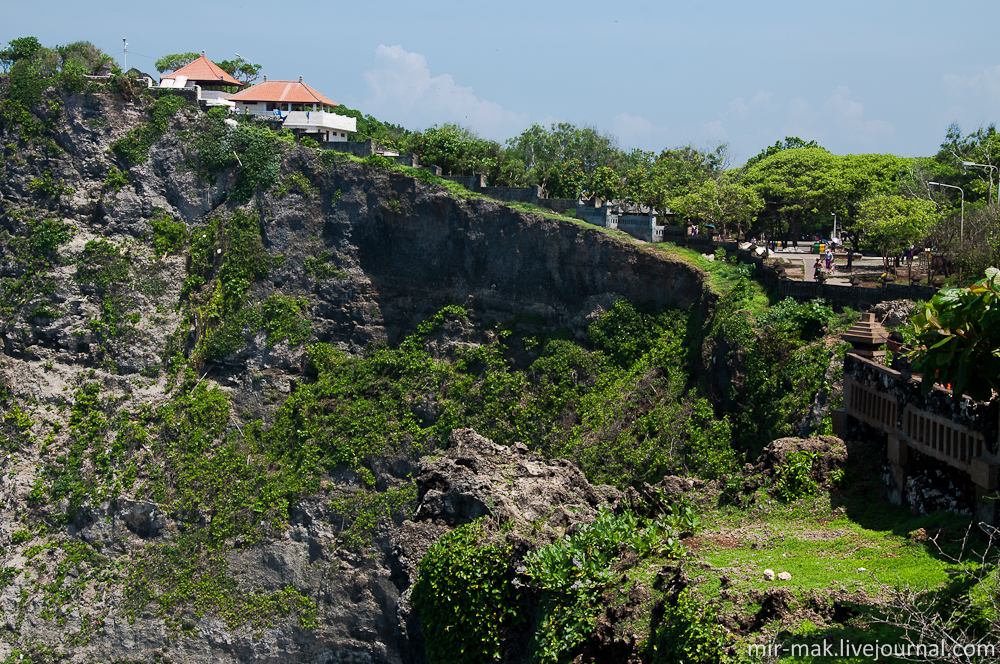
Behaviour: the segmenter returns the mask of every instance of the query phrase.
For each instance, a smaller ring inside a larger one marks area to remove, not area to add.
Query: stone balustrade
[[[843,414],[885,433],[887,437],[887,454],[890,467],[889,500],[897,504],[903,503],[911,449],[968,475],[976,490],[975,517],[994,526],[999,525],[997,502],[989,497],[997,491],[1000,465],[1000,398],[988,403],[974,401],[966,396],[955,402],[950,391],[936,384],[927,394],[921,394],[921,376],[904,377],[900,372],[849,352],[844,361],[844,405]],[[840,436],[844,434],[845,422],[835,417]]]

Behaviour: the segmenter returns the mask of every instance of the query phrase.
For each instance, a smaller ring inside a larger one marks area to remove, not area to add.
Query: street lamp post
[[[833,231],[831,237],[831,239],[837,239],[837,216],[835,212],[831,213],[834,218]]]
[[[997,201],[1000,205],[1000,169],[996,166],[985,164],[980,164],[968,161],[963,161],[963,166],[972,166],[986,168],[998,171],[998,192]],[[990,182],[991,194],[993,185],[992,174],[991,177]]]
[[[928,185],[949,188],[954,188],[960,190],[962,197],[961,209],[960,238],[964,241],[964,189],[958,186],[935,182],[928,182]]]

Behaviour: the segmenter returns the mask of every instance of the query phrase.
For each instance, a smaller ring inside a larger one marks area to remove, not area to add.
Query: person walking
[[[853,252],[850,250],[848,250],[847,255],[847,259],[846,268],[848,273],[851,273],[852,269]]]
[[[829,271],[831,267],[833,258],[833,254],[832,249],[828,248],[825,255],[826,265],[826,269]]]
[[[823,278],[821,259],[817,258],[814,265],[814,281],[821,283]]]

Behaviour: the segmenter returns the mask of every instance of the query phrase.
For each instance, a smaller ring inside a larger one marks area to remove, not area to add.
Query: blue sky
[[[728,142],[734,166],[789,134],[816,141],[836,153],[885,152],[906,156],[933,155],[952,121],[967,131],[997,121],[1000,102],[1000,50],[995,46],[1000,4],[994,0],[792,2],[784,0],[693,2],[594,1],[554,2],[451,0],[416,2],[293,3],[246,0],[222,4],[181,0],[156,5],[111,0],[95,5],[65,0],[8,5],[0,30],[0,41],[31,34],[48,46],[84,39],[121,59],[122,37],[129,38],[129,65],[155,75],[154,60],[167,53],[204,50],[219,61],[238,53],[261,65],[270,79],[304,79],[334,100],[412,129],[454,121],[488,138],[504,140],[535,122],[567,121],[616,134],[623,148],[661,149],[690,143],[701,148]]]

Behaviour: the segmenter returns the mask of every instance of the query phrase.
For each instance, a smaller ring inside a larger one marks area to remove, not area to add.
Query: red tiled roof
[[[190,82],[211,81],[236,86],[238,87],[242,85],[217,65],[203,55],[190,63],[166,76],[161,77],[161,80],[166,79],[173,79],[179,76],[186,76]]]
[[[301,103],[315,103],[333,106],[339,105],[301,81],[264,81],[230,96],[231,101]]]

